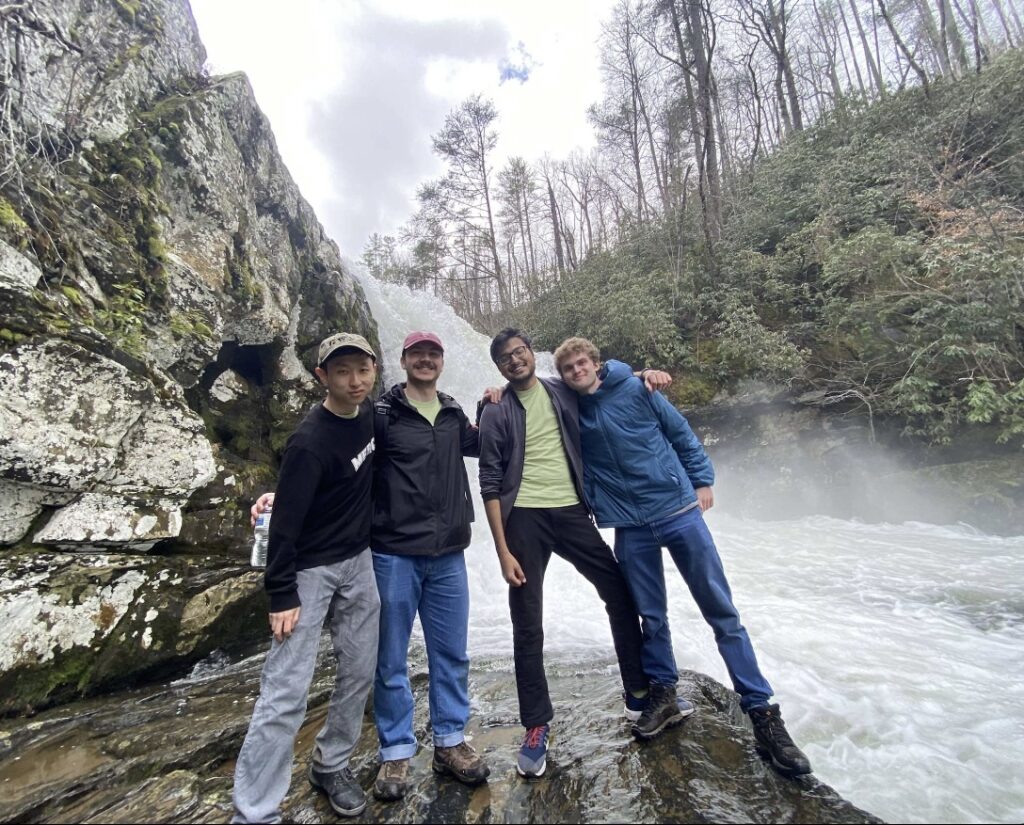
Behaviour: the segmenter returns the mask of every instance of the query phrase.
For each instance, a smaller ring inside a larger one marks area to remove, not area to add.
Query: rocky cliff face
[[[185,0],[39,0],[0,11],[2,42],[0,169],[0,542],[14,554],[74,550],[83,569],[105,565],[89,552],[243,554],[251,495],[269,484],[276,452],[303,412],[319,395],[311,370],[318,341],[341,328],[360,332],[376,343],[376,329],[364,299],[278,155],[271,129],[243,75],[209,78],[203,71],[205,53]],[[18,563],[11,561],[4,576],[4,616],[9,648],[3,655],[4,670],[35,666],[45,621],[15,580]],[[101,599],[96,612],[78,611],[95,636],[103,629],[93,619],[113,606]],[[59,597],[71,609],[82,593],[71,587]],[[87,690],[77,669],[65,679]]]

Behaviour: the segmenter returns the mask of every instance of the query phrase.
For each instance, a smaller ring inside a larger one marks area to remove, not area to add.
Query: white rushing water
[[[1024,537],[993,537],[966,527],[946,527],[919,523],[869,524],[816,516],[787,521],[758,521],[730,516],[728,500],[718,500],[707,518],[724,561],[740,612],[793,736],[810,758],[817,776],[855,804],[891,822],[1024,822]],[[437,331],[446,347],[446,365],[439,387],[457,398],[470,416],[484,388],[502,383],[488,356],[488,342],[434,296],[379,283],[363,273],[360,277],[379,327],[388,384],[403,379],[398,363],[402,338],[414,328]],[[568,662],[610,656],[611,641],[603,608],[590,586],[561,559],[553,558],[545,586],[546,649],[549,662]],[[471,601],[470,656],[512,657],[506,594],[479,499],[473,542],[467,551]],[[670,615],[678,664],[729,682],[711,633],[669,561]],[[476,462],[470,459],[470,477],[475,485]],[[730,468],[715,467],[721,479]]]

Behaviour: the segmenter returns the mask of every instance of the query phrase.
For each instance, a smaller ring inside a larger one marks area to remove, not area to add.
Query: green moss
[[[226,280],[233,295],[243,304],[250,305],[257,302],[262,295],[262,287],[255,279],[249,258],[240,235],[236,233],[233,244],[233,250],[226,250]]]
[[[143,331],[144,316],[146,311],[145,294],[137,287],[129,283],[119,283],[114,285],[114,294],[108,302],[107,306],[100,309],[96,314],[97,328],[122,349],[131,355],[141,358],[145,351]]]
[[[82,307],[85,302],[79,290],[72,286],[68,285],[61,285],[61,291],[68,299],[71,303],[77,307]]]
[[[82,695],[88,685],[96,657],[94,651],[87,647],[76,647],[65,653],[59,653],[53,663],[31,668],[15,668],[0,674],[0,715],[7,715],[35,711],[63,701],[67,701]]]
[[[0,340],[13,344],[17,344],[24,340],[27,336],[21,333],[4,328],[0,328]]]
[[[29,233],[29,226],[14,208],[10,202],[0,195],[0,225],[9,230],[14,234],[18,236]]]
[[[676,378],[666,392],[667,397],[677,406],[686,407],[700,406],[709,403],[721,388],[720,384],[706,377],[699,375],[685,375]]]
[[[172,313],[169,322],[172,333],[175,337],[182,339],[196,337],[208,340],[213,340],[213,332],[206,322],[201,312],[194,310],[187,313]]]
[[[141,0],[113,0],[114,7],[122,20],[130,25],[135,25],[141,4]]]

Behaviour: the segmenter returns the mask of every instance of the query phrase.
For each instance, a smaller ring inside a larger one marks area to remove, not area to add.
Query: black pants
[[[545,724],[554,717],[544,668],[543,589],[544,577],[552,551],[569,562],[597,589],[607,611],[623,684],[627,690],[644,690],[649,684],[641,663],[642,636],[635,603],[611,551],[581,505],[557,508],[513,508],[505,528],[507,545],[525,573],[526,584],[509,588],[509,604],[513,628],[514,658],[521,722],[527,728]]]

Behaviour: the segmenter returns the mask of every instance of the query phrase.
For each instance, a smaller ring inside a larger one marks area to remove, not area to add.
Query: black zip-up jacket
[[[507,522],[520,488],[525,457],[526,419],[525,409],[510,385],[506,385],[501,402],[484,404],[480,416],[480,444],[479,477],[481,494],[484,501],[499,499],[503,524]],[[574,485],[581,501],[586,505],[583,489],[583,466],[580,442],[578,400],[578,395],[560,379],[537,377],[551,397],[558,418],[564,446]]]
[[[464,549],[470,542],[474,514],[464,456],[479,456],[478,430],[472,425],[455,399],[444,393],[437,393],[442,406],[433,426],[408,402],[403,383],[393,387],[374,404],[375,436],[376,441],[371,549],[379,553],[416,556],[437,556]]]

